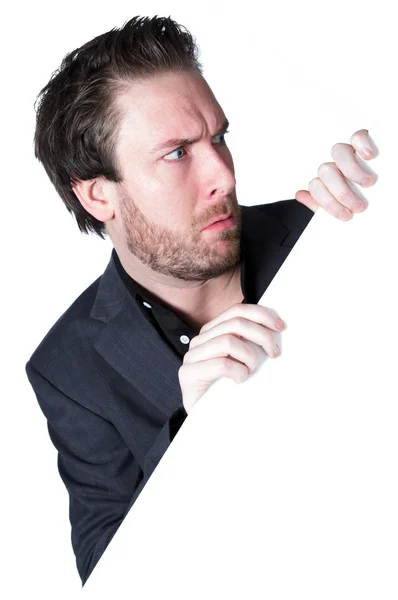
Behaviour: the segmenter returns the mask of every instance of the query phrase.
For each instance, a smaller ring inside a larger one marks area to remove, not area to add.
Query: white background
[[[261,355],[254,373],[242,385],[221,377],[195,406],[84,587],[85,599],[109,598],[117,589],[124,597],[150,600],[164,595],[177,600],[211,598],[286,600],[299,597],[308,600],[396,600],[398,596],[397,566],[398,562],[398,388],[395,375],[397,353],[393,345],[398,336],[395,234],[398,206],[392,194],[391,162],[379,157],[373,161],[379,180],[368,192],[370,208],[347,224],[331,218],[323,211],[318,211],[258,304],[276,309],[289,325],[281,336],[282,356],[275,361]],[[388,144],[381,127],[376,132],[382,148]]]
[[[169,16],[187,27],[196,38],[205,75],[231,124],[227,140],[234,158],[239,203],[249,205],[292,198],[297,190],[306,189],[321,163],[332,160],[330,149],[337,142],[347,142],[357,129],[383,127],[392,134],[388,152],[394,153],[392,140],[396,141],[396,59],[398,47],[392,8],[387,8],[387,2],[273,3],[244,2],[233,6],[226,2],[203,2],[193,7],[184,2],[71,2],[63,6],[44,2],[10,4],[2,10],[1,66],[2,82],[2,314],[3,318],[2,421],[2,542],[6,572],[1,581],[9,598],[23,589],[49,598],[61,580],[63,598],[79,591],[80,584],[69,539],[68,497],[56,469],[56,453],[47,434],[46,425],[23,369],[26,362],[47,331],[69,305],[104,269],[110,257],[111,242],[81,234],[33,154],[34,100],[65,54],[97,35],[122,24],[135,15]]]

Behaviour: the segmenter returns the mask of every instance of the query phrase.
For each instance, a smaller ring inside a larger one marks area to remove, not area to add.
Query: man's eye
[[[181,162],[181,159],[184,158],[185,154],[176,158],[168,158],[166,157],[171,157],[174,153],[174,155],[178,152],[183,150],[183,147],[179,147],[164,157],[163,158],[171,162]],[[219,137],[223,138],[229,132],[227,129],[227,131],[221,134],[216,135],[215,138]],[[221,144],[225,143],[225,139],[220,142]]]
[[[170,159],[166,158],[169,157],[178,152],[183,150],[183,147],[180,147],[178,148],[164,157],[167,160],[175,161],[175,159]],[[178,159],[183,157],[184,155],[180,156],[179,156],[177,160],[178,162]]]

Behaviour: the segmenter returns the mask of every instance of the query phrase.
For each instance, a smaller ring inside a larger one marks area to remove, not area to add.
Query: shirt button
[[[190,338],[188,336],[184,335],[183,335],[180,337],[180,341],[184,344],[189,344],[190,342]]]
[[[152,308],[152,306],[148,303],[144,301],[143,300],[143,305],[149,308]]]

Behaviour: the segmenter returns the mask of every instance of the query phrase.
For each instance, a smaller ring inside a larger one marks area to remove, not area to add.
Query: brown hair
[[[101,176],[113,182],[121,182],[114,155],[114,149],[120,117],[114,102],[115,96],[131,82],[135,80],[148,78],[158,73],[196,70],[202,75],[202,66],[198,61],[199,50],[192,36],[186,28],[178,24],[169,17],[156,17],[134,17],[121,28],[115,28],[97,37],[66,55],[59,67],[37,97],[36,127],[34,141],[35,156],[43,165],[50,179],[69,212],[73,214],[82,233],[88,234],[91,230],[105,240],[106,231],[104,223],[99,221],[84,209],[72,189],[71,184]]]

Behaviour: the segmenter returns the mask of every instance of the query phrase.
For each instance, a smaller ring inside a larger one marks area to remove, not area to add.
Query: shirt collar
[[[170,310],[163,301],[136,281],[126,272],[116,252],[115,248],[113,248],[112,252],[116,265],[118,271],[123,281],[130,292],[137,301],[138,301],[137,295],[152,306],[154,306],[159,309],[163,309]],[[246,258],[247,252],[241,235],[240,244],[240,253],[241,273],[240,275],[241,287],[244,297],[243,303],[248,302],[246,294],[246,275],[247,271],[246,264]]]

